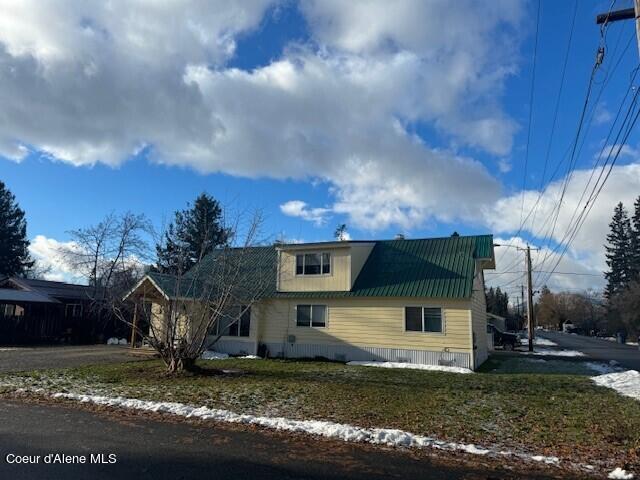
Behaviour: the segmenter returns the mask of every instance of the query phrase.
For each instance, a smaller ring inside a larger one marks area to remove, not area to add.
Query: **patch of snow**
[[[549,456],[535,455],[537,456],[532,456],[531,459],[538,462],[542,462],[548,464],[559,464],[560,461],[558,457],[553,456]]]
[[[616,468],[616,469],[609,473],[608,478],[611,479],[625,480],[629,480],[634,478],[634,474],[631,473],[624,470],[619,467]]]
[[[118,342],[119,345],[128,345],[128,343],[126,339],[124,338],[120,338]]]
[[[346,364],[351,365],[373,367],[387,368],[406,369],[411,369],[457,373],[465,374],[474,373],[468,368],[448,366],[419,364],[396,362],[368,361],[351,361]]]
[[[245,359],[260,359],[260,357],[255,355],[247,355],[245,356],[241,356],[238,358]]]
[[[217,360],[228,359],[229,355],[225,353],[218,352],[212,351],[207,350],[207,351],[202,352],[201,359],[206,360]]]
[[[547,361],[546,359],[528,358],[524,360],[530,363],[546,363]]]
[[[108,345],[118,345],[119,343],[119,339],[115,337],[112,337],[108,339],[107,342]]]
[[[581,352],[574,350],[556,350],[540,348],[532,352],[522,352],[525,354],[531,355],[548,356],[571,357],[581,357],[586,355]]]
[[[543,338],[539,337],[535,337],[533,343],[538,346],[557,346],[558,344],[548,339]],[[528,338],[521,338],[521,340],[520,341],[522,345],[528,345]]]
[[[640,372],[633,370],[629,370],[627,371],[614,373],[610,373],[593,377],[590,378],[598,385],[613,389],[622,395],[630,397],[635,399],[640,400]]]

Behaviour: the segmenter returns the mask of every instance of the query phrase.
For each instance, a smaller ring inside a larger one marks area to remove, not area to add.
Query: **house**
[[[488,324],[492,324],[500,330],[504,331],[508,330],[506,328],[506,318],[489,312],[487,312],[487,322]]]
[[[259,284],[258,279],[266,279],[267,287],[249,309],[238,305],[239,320],[230,324],[221,323],[211,335],[211,340],[222,334],[214,349],[232,354],[249,354],[266,353],[270,356],[287,358],[320,357],[342,361],[359,360],[377,360],[460,366],[475,369],[485,361],[488,355],[484,285],[484,270],[496,268],[492,235],[421,239],[404,239],[373,241],[344,241],[298,244],[280,244],[241,250],[250,254],[247,264],[253,278],[247,284]],[[196,298],[194,281],[188,289],[177,285],[175,277],[150,272],[129,294],[130,299],[143,299],[154,323],[162,324],[167,303],[179,298]],[[233,249],[213,251],[197,269],[201,276],[222,263],[220,255],[234,255]],[[184,334],[189,335],[189,325],[181,325]]]
[[[81,343],[91,341],[96,331],[96,320],[91,311],[92,298],[95,290],[91,287],[60,282],[12,277],[0,278],[0,344],[43,343]]]

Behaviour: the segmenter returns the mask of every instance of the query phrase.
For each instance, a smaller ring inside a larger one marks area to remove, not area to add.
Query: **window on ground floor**
[[[299,327],[312,327],[321,328],[326,327],[326,313],[327,309],[326,305],[297,305],[296,310],[296,325]]]
[[[442,309],[440,308],[416,306],[405,307],[405,330],[432,333],[443,333]]]
[[[231,308],[229,314],[224,315],[217,321],[217,334],[221,334],[224,336],[250,337],[251,311],[250,306],[242,305],[240,306],[235,306]]]

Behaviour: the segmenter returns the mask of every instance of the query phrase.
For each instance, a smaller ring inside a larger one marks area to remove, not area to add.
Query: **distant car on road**
[[[505,332],[499,329],[493,324],[487,324],[487,333],[492,333],[494,341],[494,346],[499,346],[506,350],[510,351],[514,350],[516,346],[520,345],[520,339],[519,335],[513,333]]]

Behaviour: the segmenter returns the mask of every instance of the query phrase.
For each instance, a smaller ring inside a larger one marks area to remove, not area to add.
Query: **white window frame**
[[[231,338],[246,339],[251,338],[252,334],[252,330],[251,329],[253,321],[252,316],[252,310],[250,305],[235,305],[234,308],[239,307],[239,316],[235,323],[237,326],[237,335],[221,335],[223,337]],[[249,335],[245,336],[240,334],[241,321],[242,313],[246,311],[250,312],[249,313]],[[219,319],[216,323],[216,335],[220,334],[220,322]]]
[[[332,260],[332,256],[331,252],[327,251],[320,252],[313,252],[295,253],[295,261],[294,270],[296,276],[316,277],[327,276],[331,276],[333,271]],[[304,273],[306,264],[306,255],[320,255],[320,274],[308,274]],[[329,255],[329,273],[323,273],[324,259],[324,255]],[[302,273],[297,273],[297,260],[298,256],[302,256],[303,260],[302,265]]]
[[[412,304],[410,305],[405,305],[403,308],[403,328],[404,332],[409,334],[428,335],[432,335],[441,336],[446,335],[446,322],[445,309],[440,306],[426,305],[420,305]],[[440,311],[442,326],[441,332],[425,331],[425,321],[424,310],[425,308],[430,309],[439,309]],[[422,331],[407,330],[406,320],[407,308],[421,308]]]
[[[295,309],[296,316],[294,320],[296,328],[305,328],[324,329],[328,328],[329,318],[329,309],[328,305],[324,304],[316,303],[317,304],[309,303],[302,304],[296,304]],[[307,306],[311,307],[310,314],[310,324],[307,326],[302,325],[298,325],[297,319],[298,311],[299,306]],[[325,311],[325,319],[324,326],[313,326],[313,306],[320,306],[324,307]]]

